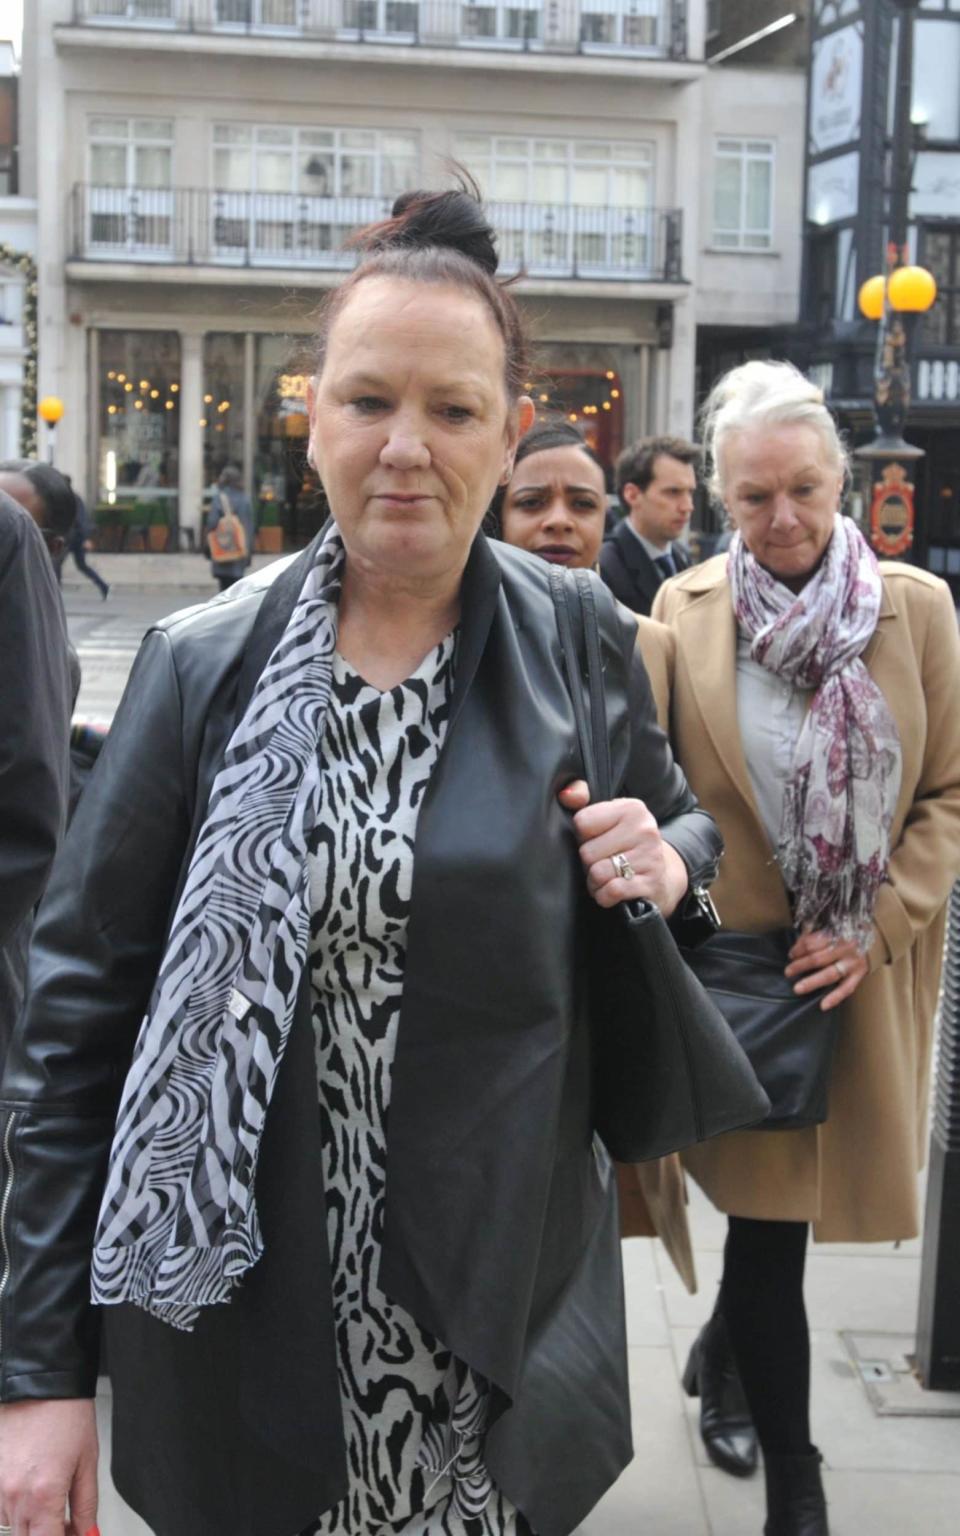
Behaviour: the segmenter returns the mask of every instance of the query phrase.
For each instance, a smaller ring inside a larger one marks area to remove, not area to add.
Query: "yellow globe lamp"
[[[38,413],[43,421],[50,427],[54,427],[61,419],[64,413],[64,405],[62,400],[55,396],[44,396],[38,404]]]
[[[891,307],[899,312],[921,313],[930,309],[937,297],[937,286],[933,275],[921,266],[903,266],[893,271],[888,280],[888,293]]]
[[[862,314],[869,320],[879,320],[883,317],[886,285],[884,276],[879,274],[868,279],[861,285],[858,295],[858,305]]]

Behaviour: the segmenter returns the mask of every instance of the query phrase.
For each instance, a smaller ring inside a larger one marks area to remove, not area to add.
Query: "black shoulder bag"
[[[655,904],[638,899],[606,911],[589,902],[589,999],[592,1040],[595,1127],[613,1158],[634,1163],[659,1157],[715,1135],[755,1124],[768,1114],[769,1101],[726,1020],[683,960],[667,924]],[[599,627],[590,575],[551,566],[550,578],[565,669],[576,721],[585,777],[594,800],[610,800],[613,792]]]

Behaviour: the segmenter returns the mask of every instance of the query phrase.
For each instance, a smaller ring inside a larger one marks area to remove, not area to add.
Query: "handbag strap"
[[[584,771],[592,800],[608,800],[612,793],[612,775],[603,678],[603,667],[598,615],[591,577],[583,570],[573,571],[550,565],[549,576],[566,676],[574,713]]]

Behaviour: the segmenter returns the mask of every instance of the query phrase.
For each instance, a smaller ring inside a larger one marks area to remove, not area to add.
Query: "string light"
[[[205,404],[209,404],[213,402],[213,394],[204,394],[203,400]]]
[[[116,378],[119,383],[126,383],[126,376],[124,372],[119,372],[116,374]]]
[[[200,418],[199,424],[202,428],[206,427],[208,423],[206,418]]]
[[[142,400],[138,399],[134,402],[135,409],[139,411],[143,409],[143,404]]]
[[[616,375],[613,370],[607,370],[605,376],[607,380],[611,380],[615,379]]]
[[[174,408],[174,401],[168,399],[165,403],[165,409],[169,411]]]
[[[117,405],[111,404],[107,407],[109,415],[115,415],[117,412]]]
[[[620,399],[620,389],[612,389],[610,393],[612,399]]]
[[[132,392],[134,386],[133,386],[132,382],[128,381],[124,384],[124,388],[126,392]]]
[[[150,398],[155,399],[159,398],[159,391],[156,389],[150,389]]]
[[[170,384],[170,391],[172,394],[178,392],[180,387],[178,383],[175,382]]]

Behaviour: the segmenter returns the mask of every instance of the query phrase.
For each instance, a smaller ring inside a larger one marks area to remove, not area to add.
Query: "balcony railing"
[[[79,25],[118,26],[225,34],[245,34],[313,40],[444,47],[685,58],[687,0],[551,0],[550,5],[541,0],[74,0],[74,22]]]
[[[333,271],[350,269],[357,258],[344,244],[355,229],[389,214],[390,199],[375,197],[331,197],[189,189],[116,188],[79,184],[73,188],[71,253],[74,259],[223,267]],[[525,272],[529,277],[681,282],[681,211],[645,207],[625,208],[494,202],[486,205],[498,237],[503,273]]]

